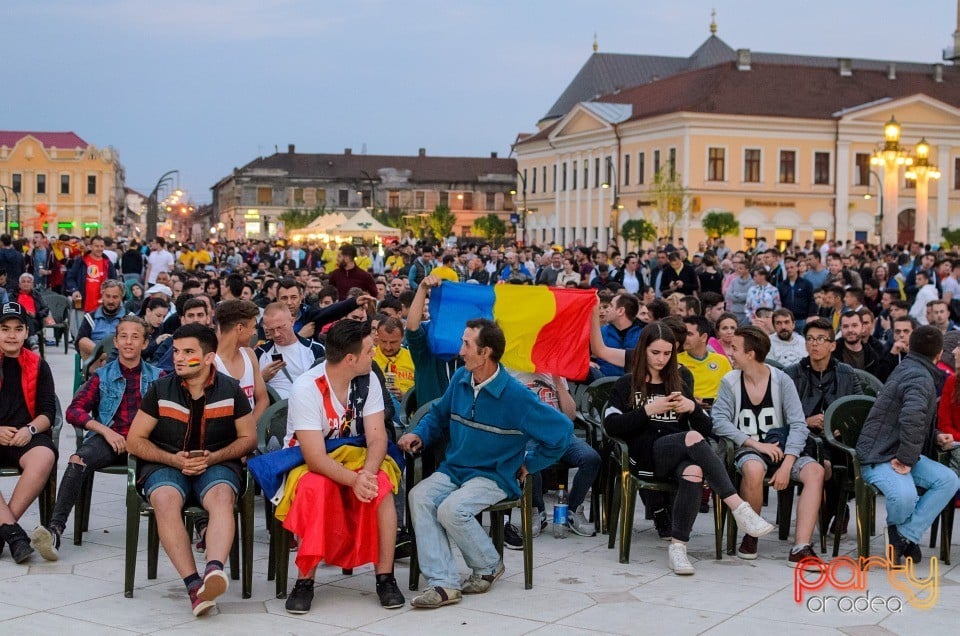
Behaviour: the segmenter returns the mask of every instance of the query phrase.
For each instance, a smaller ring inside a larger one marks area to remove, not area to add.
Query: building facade
[[[297,153],[291,144],[286,153],[278,152],[271,156],[257,158],[212,186],[214,213],[224,237],[234,240],[249,238],[263,239],[281,235],[279,217],[288,210],[310,210],[321,207],[328,212],[341,212],[349,216],[362,207],[380,211],[390,211],[394,216],[422,220],[438,205],[446,205],[457,218],[453,231],[459,236],[470,236],[475,219],[493,212],[508,222],[514,210],[513,192],[516,187],[516,160],[497,157],[495,152],[488,158],[428,156],[423,148],[414,156],[357,155],[347,148],[343,154],[313,154]]]
[[[659,236],[682,237],[689,246],[705,238],[700,219],[711,211],[732,211],[740,223],[739,236],[727,240],[744,247],[763,237],[769,245],[852,239],[877,242],[881,212],[888,230],[882,239],[889,243],[915,239],[939,243],[942,228],[960,225],[960,69],[950,65],[813,57],[734,50],[714,34],[689,58],[594,53],[532,134],[520,135],[514,146],[525,199],[527,238],[540,243],[608,245],[625,221],[642,218],[656,225]],[[894,175],[869,160],[883,140],[884,124],[893,117],[901,124],[903,145],[908,150],[924,138],[930,147],[930,162],[940,167],[941,179],[930,179],[926,197],[907,176],[906,166],[893,166]],[[664,206],[664,182],[673,179],[688,195]],[[929,215],[928,236],[914,236],[918,207]]]
[[[48,233],[77,235],[114,234],[114,226],[125,210],[124,170],[114,147],[97,148],[74,133],[0,131],[0,186],[6,197],[2,229],[14,234],[31,233],[40,222]],[[45,208],[48,213],[41,223],[41,214]]]

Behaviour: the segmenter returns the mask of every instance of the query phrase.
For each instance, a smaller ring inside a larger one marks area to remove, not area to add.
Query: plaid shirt
[[[120,368],[126,383],[123,397],[114,417],[112,427],[108,421],[101,423],[110,427],[116,432],[126,437],[132,422],[141,404],[140,386],[141,364],[130,370],[121,363]],[[99,421],[100,379],[99,375],[94,374],[89,381],[82,386],[67,409],[66,414],[67,421],[75,427],[86,430],[86,424],[92,419]]]

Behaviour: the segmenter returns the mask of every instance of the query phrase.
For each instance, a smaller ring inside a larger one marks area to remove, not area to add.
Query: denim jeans
[[[568,493],[568,503],[570,511],[575,511],[584,501],[589,488],[593,485],[600,468],[600,455],[583,440],[571,435],[571,441],[559,462],[567,467],[578,468]],[[545,504],[543,498],[542,477],[540,472],[533,475],[533,507],[541,512],[545,511]]]
[[[474,477],[457,488],[446,474],[437,471],[422,481],[410,491],[409,502],[416,539],[419,566],[429,585],[460,590],[461,584],[457,564],[450,545],[451,540],[459,548],[468,566],[478,575],[492,574],[498,566],[500,557],[490,538],[475,518],[483,509],[506,498],[505,494],[493,480],[483,477]]]
[[[957,491],[960,480],[951,469],[922,455],[907,475],[901,475],[895,471],[889,462],[864,466],[862,472],[865,480],[880,490],[886,498],[887,525],[896,525],[901,536],[914,543],[920,543],[923,534],[931,525]],[[918,495],[917,486],[927,490],[923,495]]]

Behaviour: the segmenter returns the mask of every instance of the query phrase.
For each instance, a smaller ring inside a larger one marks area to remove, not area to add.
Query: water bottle
[[[568,530],[567,526],[568,512],[568,507],[567,498],[564,486],[561,484],[558,490],[557,501],[553,509],[553,533],[554,537],[559,539],[566,538]]]

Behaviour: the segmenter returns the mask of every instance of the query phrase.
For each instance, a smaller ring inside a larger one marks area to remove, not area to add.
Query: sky
[[[126,171],[126,185],[147,195],[164,171],[179,169],[179,185],[195,203],[210,202],[210,187],[237,167],[295,143],[297,152],[340,153],[349,146],[356,153],[414,155],[421,147],[436,156],[508,156],[517,133],[537,130],[535,126],[590,56],[595,32],[601,52],[689,56],[709,35],[711,8],[717,11],[718,36],[734,49],[936,63],[957,25],[957,4],[951,0],[807,0],[789,3],[765,0],[581,1],[488,0],[483,2],[260,0],[3,0],[0,51],[0,129],[74,132],[97,147],[114,146]]]

